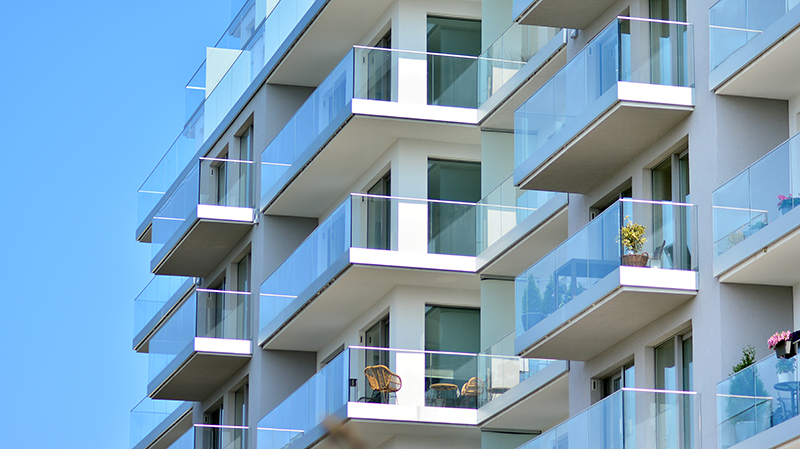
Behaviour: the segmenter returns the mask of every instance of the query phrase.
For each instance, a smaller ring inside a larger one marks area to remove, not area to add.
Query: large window
[[[428,81],[428,103],[433,105],[442,104],[453,106],[477,108],[477,66],[476,59],[470,58],[455,58],[440,55],[456,55],[479,56],[481,52],[481,22],[476,20],[436,17],[429,16],[427,23]]]
[[[450,161],[430,159],[428,163],[428,199],[442,201],[429,203],[429,253],[467,255],[472,256],[476,255],[476,208],[468,203],[476,203],[481,199],[480,184],[480,162]]]

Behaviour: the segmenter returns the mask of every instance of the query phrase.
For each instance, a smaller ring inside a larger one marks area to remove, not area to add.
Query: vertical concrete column
[[[514,282],[510,280],[481,280],[481,351],[486,349],[514,331],[515,325],[515,313]],[[504,355],[513,355],[513,341],[509,353]]]
[[[793,286],[792,292],[793,298],[793,326],[792,330],[796,330],[800,329],[800,284],[796,284],[798,285]]]

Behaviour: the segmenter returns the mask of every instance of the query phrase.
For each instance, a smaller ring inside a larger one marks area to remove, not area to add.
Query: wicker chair
[[[402,380],[398,375],[392,372],[384,365],[367,366],[364,371],[368,381],[370,388],[374,391],[381,393],[382,397],[382,403],[388,403],[389,399],[389,395],[395,393],[395,399],[396,397],[396,392],[400,390],[402,386]]]
[[[462,386],[461,393],[461,406],[468,408],[477,408],[479,405],[479,398],[485,393],[485,386],[482,380],[476,377],[472,377]]]

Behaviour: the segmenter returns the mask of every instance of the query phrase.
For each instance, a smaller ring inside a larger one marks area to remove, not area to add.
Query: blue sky
[[[145,395],[147,357],[132,352],[133,300],[149,280],[149,246],[134,241],[137,202],[136,190],[178,134],[184,121],[183,86],[203,61],[206,46],[213,46],[230,21],[230,0],[166,0],[50,2],[14,2],[3,0],[0,6],[0,136],[6,169],[2,182],[0,233],[3,245],[0,275],[6,290],[2,296],[4,323],[0,328],[1,376],[4,404],[0,412],[4,447],[51,448],[129,448],[129,411]]]

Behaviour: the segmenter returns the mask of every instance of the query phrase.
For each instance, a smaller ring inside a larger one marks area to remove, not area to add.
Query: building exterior
[[[234,5],[231,24],[186,87],[187,124],[140,189],[136,239],[151,246],[153,280],[136,299],[135,351],[150,354],[146,397],[131,412],[132,449],[422,448],[623,448],[705,449],[800,447],[800,378],[793,358],[779,360],[765,342],[774,332],[800,328],[800,278],[797,268],[800,240],[798,133],[800,118],[800,11],[795,2],[664,0],[250,0]],[[747,345],[755,347],[756,364],[731,375]]]

